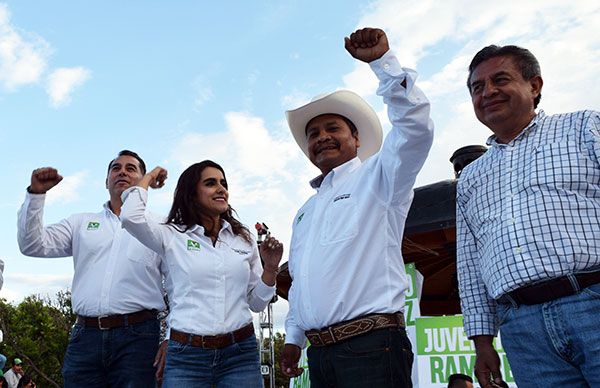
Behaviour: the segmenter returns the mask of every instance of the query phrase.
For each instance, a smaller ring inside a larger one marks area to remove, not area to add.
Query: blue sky
[[[596,87],[600,60],[600,36],[595,25],[600,18],[600,4],[593,1],[430,1],[252,1],[211,2],[177,1],[82,2],[18,0],[0,3],[0,159],[5,172],[0,197],[0,257],[6,262],[5,283],[0,296],[16,301],[32,293],[51,294],[70,285],[73,265],[70,258],[46,260],[22,257],[16,243],[16,215],[33,169],[42,166],[56,166],[66,179],[48,195],[45,220],[52,223],[74,212],[99,210],[108,197],[104,185],[107,162],[124,147],[139,152],[150,167],[159,164],[168,169],[171,176],[165,189],[150,194],[150,206],[154,211],[166,213],[178,174],[191,163],[209,158],[223,164],[230,182],[230,201],[248,226],[261,219],[288,245],[292,216],[312,191],[306,182],[318,173],[296,146],[285,124],[284,111],[306,102],[314,95],[341,88],[353,89],[373,104],[389,131],[384,106],[374,94],[377,82],[366,65],[355,61],[343,50],[343,37],[362,26],[383,27],[402,64],[420,71],[419,83],[432,102],[432,116],[436,126],[435,144],[416,185],[422,185],[453,177],[449,157],[456,148],[470,144],[483,144],[489,133],[474,117],[465,83],[466,68],[474,53],[487,44],[517,44],[530,48],[540,61],[545,82],[541,106],[548,114],[587,108],[599,109],[600,89]],[[280,303],[275,307],[278,318],[286,310],[286,304]]]

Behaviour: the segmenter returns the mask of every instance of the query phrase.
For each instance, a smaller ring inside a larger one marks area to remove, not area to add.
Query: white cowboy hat
[[[381,146],[383,137],[381,124],[377,115],[371,106],[357,94],[348,90],[339,90],[331,93],[314,97],[310,103],[296,109],[287,111],[286,116],[289,127],[297,143],[308,158],[308,140],[306,134],[306,126],[310,120],[320,115],[327,114],[335,114],[343,116],[350,120],[357,127],[360,146],[357,152],[359,159],[364,160],[378,152]]]

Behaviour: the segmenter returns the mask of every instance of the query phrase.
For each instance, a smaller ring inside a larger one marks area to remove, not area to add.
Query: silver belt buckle
[[[111,329],[107,327],[102,327],[101,320],[103,318],[105,318],[109,316],[110,315],[102,315],[97,317],[98,322],[98,326],[100,330],[107,330]]]

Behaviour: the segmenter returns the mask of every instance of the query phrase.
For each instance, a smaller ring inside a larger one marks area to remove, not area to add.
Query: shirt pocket
[[[126,254],[128,260],[137,264],[142,264],[149,267],[158,267],[159,257],[155,252],[148,248],[138,241],[133,238],[128,239]]]
[[[564,141],[547,144],[536,149],[533,156],[530,180],[532,186],[559,188],[569,189],[579,187],[579,184],[592,174],[591,168],[593,167],[589,161],[582,153],[579,148],[578,143],[573,141]]]
[[[328,206],[325,212],[324,222],[321,231],[321,245],[327,245],[337,243],[351,239],[358,235],[358,223],[357,204],[355,199],[351,197],[335,201]]]

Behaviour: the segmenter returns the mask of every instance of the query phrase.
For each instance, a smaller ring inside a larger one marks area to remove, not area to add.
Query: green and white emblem
[[[201,247],[199,242],[189,239],[187,241],[187,250],[190,251],[199,251]]]
[[[92,221],[88,222],[87,230],[98,230],[100,225],[100,223],[99,222],[95,222]]]

